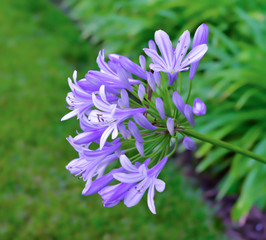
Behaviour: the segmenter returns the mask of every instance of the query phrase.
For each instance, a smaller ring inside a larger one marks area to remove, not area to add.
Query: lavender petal
[[[148,206],[150,210],[153,214],[156,214],[156,211],[154,202],[155,188],[153,183],[149,188],[148,192],[147,199]]]
[[[128,58],[123,56],[119,56],[119,59],[120,63],[123,67],[124,68],[129,72],[141,78],[146,79],[146,76],[143,70],[140,66],[133,62]]]
[[[191,150],[195,150],[196,148],[196,147],[193,140],[190,138],[186,136],[185,136],[183,141],[183,145],[184,145],[186,149]]]
[[[184,115],[184,110],[185,104],[182,98],[178,92],[174,92],[172,98],[172,99],[174,103],[174,104],[180,113]]]
[[[143,143],[136,141],[136,143],[135,144],[138,151],[141,156],[144,157],[144,150]]]
[[[156,83],[158,87],[160,87],[161,79],[161,77],[160,72],[154,72],[154,78]]]
[[[147,129],[152,131],[157,129],[156,126],[152,125],[143,114],[139,113],[138,113],[132,117],[134,118],[134,119],[137,124],[143,128]]]
[[[138,95],[141,101],[143,101],[145,93],[145,88],[143,84],[139,84],[138,93]]]
[[[165,61],[167,65],[168,70],[172,70],[173,62],[173,50],[171,41],[167,33],[161,30],[159,30],[155,32],[155,41]]]
[[[202,102],[199,98],[195,98],[193,106],[193,113],[198,116],[201,116],[206,114],[206,106],[203,101]]]
[[[140,55],[139,58],[139,62],[144,73],[146,72],[146,60],[144,56],[142,55]]]
[[[153,92],[157,91],[156,90],[155,80],[153,74],[151,72],[147,72],[147,80]]]
[[[138,172],[138,168],[134,165],[131,162],[126,155],[121,155],[120,158],[120,162],[122,167],[126,170],[130,172]]]
[[[165,117],[165,115],[164,104],[161,98],[158,97],[155,99],[156,107],[159,113],[161,118],[164,119]]]
[[[187,104],[186,104],[184,108],[184,116],[187,118],[188,122],[192,125],[190,126],[194,126],[195,124],[194,116],[193,114],[193,110],[191,106]]]
[[[128,128],[131,133],[135,139],[139,142],[144,142],[144,140],[142,138],[138,128],[136,124],[130,120],[129,120],[128,124]]]
[[[168,118],[167,121],[167,128],[170,134],[173,135],[174,135],[174,120],[172,118]]]
[[[190,51],[186,57],[182,62],[181,64],[181,68],[183,68],[191,64],[200,60],[204,55],[207,52],[208,48],[206,44],[202,44],[197,46]]]

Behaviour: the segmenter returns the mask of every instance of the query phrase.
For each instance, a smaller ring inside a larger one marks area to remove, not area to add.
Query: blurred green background
[[[110,209],[102,207],[99,196],[85,197],[80,195],[85,183],[72,177],[64,166],[77,155],[65,139],[70,134],[74,135],[79,123],[74,119],[61,123],[60,119],[68,110],[64,107],[65,97],[68,91],[67,79],[76,68],[80,79],[90,69],[96,69],[95,59],[100,49],[105,48],[108,53],[115,52],[128,56],[135,60],[157,29],[164,29],[175,42],[183,30],[188,29],[194,32],[197,26],[203,22],[207,23],[210,29],[208,54],[200,65],[199,72],[193,83],[193,93],[206,102],[208,107],[207,116],[197,120],[197,130],[245,147],[261,155],[266,154],[265,121],[266,88],[265,77],[265,3],[261,1],[241,1],[223,0],[218,3],[210,0],[200,1],[171,0],[167,1],[149,0],[116,1],[112,0],[95,1],[91,0],[67,0],[51,2],[47,0],[2,0],[0,4],[0,105],[2,109],[0,117],[0,171],[0,239],[8,240],[21,239],[167,239],[229,239],[224,234],[220,223],[214,216],[215,209],[211,209],[203,200],[200,192],[182,175],[181,170],[175,167],[174,161],[170,162],[160,176],[167,182],[166,191],[156,195],[157,216],[151,214],[144,199],[137,207],[127,208],[122,204]],[[233,193],[240,193],[240,197],[233,210],[232,217],[236,220],[247,213],[254,204],[262,209],[266,208],[265,166],[245,158],[211,146],[207,144],[201,144],[195,155],[204,159],[196,170],[207,171],[213,175],[226,171],[227,173],[221,182],[219,197]]]

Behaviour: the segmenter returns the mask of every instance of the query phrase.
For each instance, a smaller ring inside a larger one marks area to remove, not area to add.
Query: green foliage
[[[90,55],[94,60],[98,50],[96,46],[90,46],[79,38],[80,33],[64,15],[47,1],[43,0],[27,0],[9,1],[0,2],[0,25],[1,35],[0,40],[1,60],[0,75],[1,79],[0,92],[0,104],[1,108],[0,127],[1,131],[0,140],[0,165],[1,169],[0,182],[0,200],[1,204],[0,219],[0,239],[6,240],[57,239],[106,239],[199,239],[226,239],[221,233],[219,223],[213,218],[213,213],[201,199],[201,193],[196,191],[184,179],[171,161],[161,177],[168,183],[164,193],[156,195],[156,205],[158,213],[155,217],[150,213],[144,199],[137,207],[127,208],[122,204],[114,208],[103,208],[98,196],[84,197],[80,194],[85,182],[73,178],[65,168],[66,164],[72,159],[76,157],[76,153],[67,143],[65,138],[70,132],[74,135],[78,123],[74,119],[61,123],[60,118],[68,111],[64,107],[66,94],[69,90],[67,83],[67,78],[75,69],[79,70],[79,77],[83,76],[89,67],[93,69],[94,63],[89,61]]]
[[[218,3],[212,0],[198,1],[172,0],[168,1],[156,0],[146,0],[116,1],[109,0],[99,1],[77,0],[64,0],[64,5],[70,9],[70,16],[77,21],[82,31],[82,36],[87,38],[93,43],[100,44],[110,52],[116,52],[136,59],[141,52],[142,47],[146,47],[148,40],[153,38],[154,30],[162,29],[168,32],[171,38],[176,40],[183,30],[188,29],[193,30],[203,22],[207,23],[210,29],[209,46],[209,51],[199,68],[204,74],[198,74],[193,82],[193,90],[195,95],[206,101],[208,108],[208,115],[197,120],[197,130],[223,140],[229,141],[261,155],[265,155],[265,120],[266,112],[265,108],[266,100],[265,95],[266,89],[265,74],[265,16],[262,11],[265,7],[264,1],[234,0],[223,0]],[[219,198],[225,195],[234,192],[240,193],[240,197],[233,210],[232,215],[233,219],[238,219],[247,213],[252,205],[257,204],[261,209],[266,209],[266,192],[261,176],[266,174],[264,166],[250,159],[230,153],[226,150],[213,148],[210,144],[203,144],[197,152],[197,157],[204,157],[202,162],[198,167],[199,172],[207,169],[216,174],[229,168],[228,173],[220,185],[220,191]],[[254,189],[256,189],[256,194],[251,194]]]

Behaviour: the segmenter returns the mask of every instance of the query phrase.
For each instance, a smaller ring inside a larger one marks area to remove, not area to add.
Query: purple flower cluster
[[[146,58],[141,54],[139,58],[139,66],[126,57],[115,54],[108,54],[109,62],[105,61],[104,50],[99,52],[97,59],[99,71],[89,71],[84,78],[77,81],[77,71],[73,72],[73,80],[68,79],[71,91],[67,95],[66,99],[68,107],[71,111],[61,119],[65,120],[77,116],[82,131],[74,137],[69,136],[67,139],[80,156],[72,161],[66,166],[70,173],[81,178],[86,182],[82,194],[86,196],[97,193],[102,197],[104,206],[111,207],[123,200],[126,207],[132,207],[140,201],[144,194],[148,190],[147,200],[150,211],[156,214],[154,200],[155,188],[159,193],[165,189],[165,183],[157,178],[166,163],[169,156],[173,153],[177,146],[177,138],[180,134],[184,136],[183,145],[190,150],[195,150],[195,145],[192,139],[184,135],[183,130],[194,127],[195,123],[194,116],[201,116],[206,114],[206,106],[199,98],[195,98],[193,106],[188,105],[189,93],[185,102],[181,95],[181,90],[177,92],[177,78],[181,72],[190,70],[189,77],[190,81],[194,78],[199,62],[207,50],[208,27],[203,23],[196,31],[193,39],[192,50],[187,54],[190,43],[190,34],[187,30],[180,36],[175,50],[168,35],[163,30],[155,31],[155,41],[149,40],[149,48],[143,48],[146,55],[151,58],[152,63],[147,67]],[[112,185],[113,180],[120,182]],[[112,169],[107,173],[106,168]]]

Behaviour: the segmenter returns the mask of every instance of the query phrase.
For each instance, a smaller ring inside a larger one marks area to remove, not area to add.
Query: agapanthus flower
[[[105,85],[107,90],[113,93],[118,93],[116,89],[120,89],[124,88],[130,91],[132,91],[133,90],[131,85],[138,84],[141,82],[132,78],[131,73],[126,70],[126,69],[122,67],[119,61],[119,55],[111,55],[110,60],[108,63],[105,62],[104,57],[104,49],[101,53],[101,50],[100,52],[97,59],[97,63],[100,69],[100,71],[96,71],[92,70],[88,72],[85,76],[86,80],[93,86],[99,89],[101,85]]]
[[[165,187],[165,183],[157,177],[164,167],[168,158],[176,151],[179,136],[183,136],[183,145],[189,150],[195,150],[196,146],[191,138],[184,131],[195,127],[195,117],[206,115],[206,106],[199,98],[195,98],[193,105],[190,96],[190,90],[186,93],[182,87],[181,80],[172,85],[180,72],[189,70],[191,65],[190,80],[194,77],[199,61],[207,51],[206,41],[208,35],[206,25],[201,25],[194,36],[192,49],[186,56],[190,43],[190,35],[187,30],[182,34],[175,49],[173,49],[169,36],[161,30],[155,32],[155,42],[151,39],[144,51],[152,62],[148,67],[146,63],[150,60],[141,55],[139,57],[139,64],[135,63],[127,57],[112,53],[108,55],[109,61],[105,61],[104,50],[100,51],[97,59],[97,63],[100,70],[90,70],[83,79],[77,80],[77,71],[73,75],[73,81],[69,78],[69,85],[71,90],[66,99],[71,112],[64,116],[62,120],[77,116],[81,129],[76,136],[67,138],[78,154],[78,158],[71,161],[66,167],[72,175],[80,177],[86,182],[82,194],[86,196],[97,193],[102,197],[104,206],[111,207],[123,201],[128,208],[137,205],[148,189],[147,200],[150,211],[156,214],[154,199],[155,190],[162,192]],[[157,52],[157,45],[161,55]]]
[[[160,161],[152,168],[148,169],[150,159],[147,159],[143,164],[137,163],[134,166],[130,161],[125,155],[120,155],[120,161],[122,166],[127,172],[119,172],[113,174],[114,178],[120,182],[119,184],[112,186],[108,186],[102,190],[101,190],[100,194],[104,201],[103,201],[106,206],[113,206],[123,200],[126,206],[130,207],[134,206],[139,203],[139,202],[148,188],[148,193],[147,200],[149,209],[152,213],[156,214],[154,201],[154,197],[155,189],[159,192],[164,191],[165,187],[165,183],[161,180],[157,178],[167,161],[167,156]]]
[[[162,31],[163,30],[159,30],[155,32],[155,41],[160,51],[161,57],[158,53],[154,47],[150,48],[144,48],[144,52],[151,58],[153,62],[149,67],[156,72],[164,72],[168,73],[169,85],[172,85],[175,80],[176,80],[178,72],[185,71],[189,70],[188,66],[199,61],[204,55],[208,49],[207,44],[198,44],[198,40],[192,50],[188,53],[186,57],[185,56],[188,50],[190,43],[190,33],[186,30],[180,37],[177,44],[174,50],[170,39],[166,32]]]

